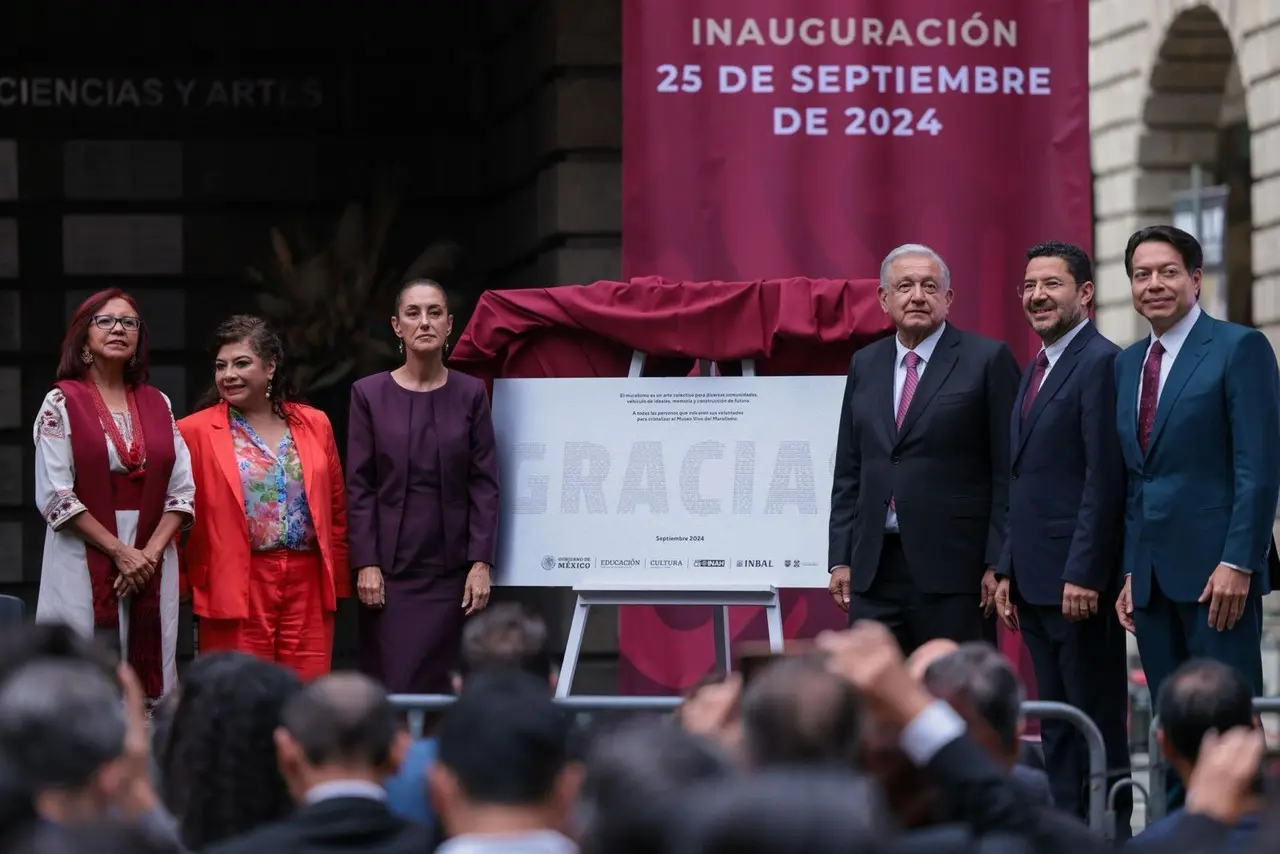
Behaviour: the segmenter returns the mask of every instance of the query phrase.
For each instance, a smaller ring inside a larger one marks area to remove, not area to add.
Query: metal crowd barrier
[[[1169,770],[1164,758],[1157,739],[1158,719],[1153,715],[1148,737],[1149,781],[1149,789],[1147,813],[1147,825],[1167,814],[1167,785]],[[1253,700],[1253,707],[1256,714],[1280,713],[1280,697],[1260,697]]]
[[[1107,777],[1107,762],[1105,745],[1100,731],[1092,719],[1079,709],[1064,703],[1040,701],[1027,701],[1022,704],[1022,713],[1028,717],[1066,721],[1081,732],[1087,746],[1089,773],[1088,810],[1088,824],[1095,831],[1109,839],[1114,838],[1114,818],[1106,789]]]
[[[577,695],[555,699],[557,704],[572,711],[587,713],[620,711],[631,712],[671,712],[683,702],[683,697],[631,697],[604,695]],[[389,698],[395,708],[408,712],[409,729],[415,738],[422,735],[425,713],[444,710],[457,699],[452,695],[433,694],[429,695],[396,694]]]
[[[1109,821],[1106,787],[1107,765],[1105,746],[1100,731],[1091,719],[1080,710],[1064,703],[1037,701],[1023,702],[1022,711],[1024,716],[1065,721],[1080,730],[1087,745],[1089,768],[1088,818],[1090,827],[1100,833],[1107,834]],[[557,703],[567,709],[580,712],[669,712],[678,707],[683,699],[679,697],[637,697],[576,695],[557,699]],[[409,725],[416,737],[422,734],[423,713],[442,710],[456,699],[450,695],[392,695],[390,699],[395,707],[410,713]]]

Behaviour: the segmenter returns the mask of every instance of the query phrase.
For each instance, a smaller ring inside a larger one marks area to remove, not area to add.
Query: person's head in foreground
[[[1192,659],[1181,666],[1161,684],[1156,700],[1157,740],[1163,754],[1173,769],[1184,782],[1189,780],[1198,758],[1206,734],[1211,731],[1225,733],[1236,728],[1259,729],[1259,739],[1262,735],[1258,719],[1253,710],[1253,697],[1248,683],[1235,668],[1214,660]]]
[[[340,781],[361,781],[377,784],[392,771],[408,737],[398,726],[395,712],[384,689],[366,676],[355,673],[335,673],[316,680],[289,699],[283,710],[281,726],[276,730],[275,738],[280,770],[296,803],[302,803],[309,792],[321,784]]]
[[[88,661],[72,659],[36,659],[12,671],[0,688],[0,752],[13,772],[31,791],[37,811],[48,821],[67,824],[99,820],[105,815],[133,778],[124,760],[127,720],[120,685],[101,667]]]
[[[544,680],[513,668],[482,673],[467,681],[459,698],[444,714],[438,733],[439,743],[438,761],[428,770],[431,797],[446,833],[451,837],[475,833],[529,833],[568,830],[581,775],[580,768],[569,760],[570,719],[551,698]]]

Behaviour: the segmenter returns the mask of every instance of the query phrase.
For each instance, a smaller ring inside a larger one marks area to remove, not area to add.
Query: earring
[[[94,357],[87,347],[82,350],[81,357],[81,361],[86,365],[91,365],[94,361]]]
[[[272,394],[272,380],[269,378],[266,385],[266,395],[269,399]]]
[[[398,338],[398,351],[402,356],[404,353],[404,343],[402,338]]]
[[[450,347],[450,342],[446,340],[443,347],[443,351],[446,356],[449,353]]]
[[[136,355],[131,356],[127,364],[131,367],[135,367],[137,363],[137,359]]]

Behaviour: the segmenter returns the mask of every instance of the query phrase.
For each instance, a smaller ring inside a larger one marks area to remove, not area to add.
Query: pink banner
[[[659,275],[678,280],[750,280],[776,277],[875,278],[883,255],[902,242],[927,243],[947,259],[957,296],[950,316],[957,326],[1008,341],[1022,360],[1030,356],[1032,339],[1015,293],[1028,245],[1055,238],[1090,247],[1092,229],[1088,121],[1088,0],[913,0],[624,0],[624,277]],[[691,649],[712,643],[708,619],[627,608],[619,619],[625,688],[637,691],[679,690],[701,676],[706,656]],[[789,596],[788,633],[806,635],[835,619],[820,596]]]

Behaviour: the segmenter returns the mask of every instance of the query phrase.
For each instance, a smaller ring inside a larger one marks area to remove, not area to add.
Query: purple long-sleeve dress
[[[386,372],[364,378],[352,385],[347,460],[348,518],[351,567],[379,566],[386,584],[386,603],[382,609],[361,608],[361,667],[395,693],[448,693],[451,671],[456,667],[464,618],[462,603],[466,576],[473,561],[494,562],[499,503],[497,461],[489,403],[483,382],[452,370],[444,386],[429,392],[405,390]]]

